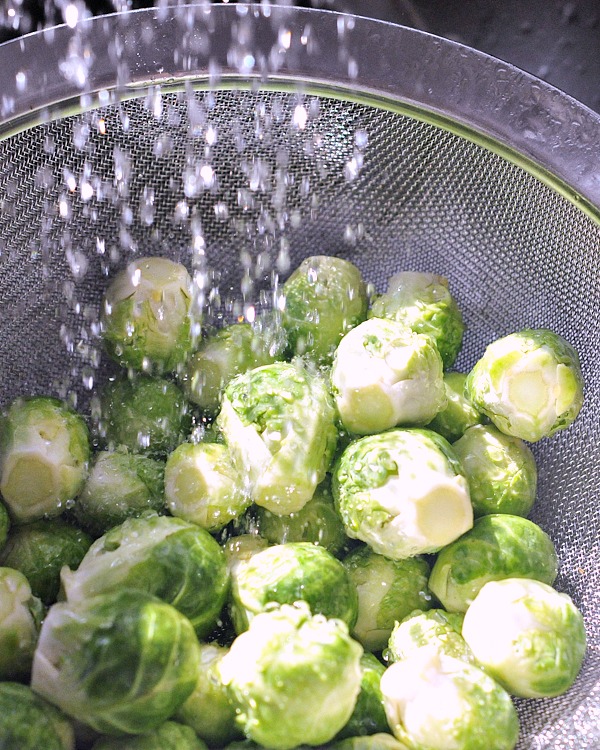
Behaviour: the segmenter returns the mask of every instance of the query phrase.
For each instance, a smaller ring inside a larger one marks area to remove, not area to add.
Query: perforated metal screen
[[[92,382],[103,376],[96,330],[100,296],[107,275],[136,255],[165,254],[189,264],[204,251],[212,292],[209,313],[236,314],[244,295],[246,304],[267,304],[274,273],[284,277],[288,250],[291,268],[308,254],[331,253],[351,259],[380,290],[389,276],[401,269],[430,270],[447,276],[468,326],[457,368],[468,370],[492,339],[526,326],[552,328],[567,337],[580,352],[586,384],[586,404],[572,429],[533,447],[539,465],[539,498],[532,516],[556,542],[562,570],[555,586],[571,595],[584,612],[590,644],[581,678],[566,696],[551,700],[518,702],[523,726],[519,749],[568,748],[583,750],[600,747],[598,601],[600,445],[600,227],[580,209],[520,167],[485,148],[438,127],[386,109],[329,98],[266,92],[224,90],[216,92],[149,93],[147,97],[40,125],[0,142],[0,404],[22,393],[78,393],[79,405],[86,409]]]

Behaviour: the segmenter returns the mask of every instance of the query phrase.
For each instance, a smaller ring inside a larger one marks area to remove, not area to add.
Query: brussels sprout
[[[196,736],[195,732],[191,728],[173,721],[167,721],[153,731],[147,734],[124,737],[103,737],[94,743],[91,750],[208,750],[206,744]]]
[[[238,570],[256,554],[261,551],[269,547],[269,542],[257,533],[248,533],[228,538],[223,547],[227,563],[228,568],[232,576],[237,575]]]
[[[270,364],[281,358],[283,348],[273,332],[259,322],[256,327],[249,324],[235,324],[225,327],[203,340],[197,351],[190,356],[180,376],[180,382],[188,399],[209,413],[216,413],[219,408],[223,391],[227,384],[238,374],[262,365]]]
[[[253,555],[247,563],[238,568],[232,579],[231,604],[231,613],[237,634],[244,631],[255,616],[266,609],[271,603],[292,604],[300,600],[308,604],[313,614],[322,614],[327,617],[341,619],[351,628],[357,619],[357,591],[343,565],[326,550],[313,544],[300,542],[272,546]]]
[[[350,329],[365,320],[367,314],[368,298],[366,286],[357,267],[347,260],[329,256],[313,256],[304,260],[283,285],[284,304],[282,318],[282,324],[288,336],[291,355],[305,355],[318,363],[329,363],[340,340]]]
[[[461,437],[469,427],[482,423],[484,419],[483,415],[476,410],[464,393],[467,374],[456,372],[446,372],[444,376],[444,381],[447,404],[434,418],[427,426],[444,437],[448,442],[453,443]]]
[[[537,488],[537,469],[535,459],[531,450],[521,439],[504,434],[492,425],[477,425],[468,429],[462,437],[453,444],[453,448],[462,466],[468,481],[475,517],[493,513],[503,513],[522,516],[528,515],[535,501]]]
[[[164,258],[148,257],[134,261],[115,276],[105,293],[102,318],[103,340],[107,351],[112,358],[124,367],[158,373],[174,371],[184,360],[193,346],[190,313],[192,298],[192,281],[184,265]]]
[[[73,728],[68,718],[54,706],[35,694],[27,685],[10,682],[0,682],[0,746],[5,750],[63,750],[75,750],[75,738]]]
[[[7,540],[10,528],[10,519],[8,511],[2,502],[0,500],[0,550],[1,552]]]
[[[60,577],[68,602],[79,602],[89,597],[126,587],[147,592],[174,606],[189,619],[200,637],[206,636],[215,625],[228,594],[229,580],[225,556],[220,546],[207,531],[193,524],[169,516],[150,516],[129,519],[94,542],[75,571],[64,568]]]
[[[476,664],[476,660],[461,634],[464,615],[460,613],[449,613],[441,609],[430,609],[426,611],[416,610],[394,626],[384,656],[387,662],[396,662],[407,658],[420,648],[433,647],[440,653],[471,663]]]
[[[487,415],[502,432],[531,442],[535,442],[568,427],[577,417],[583,402],[583,381],[578,355],[572,345],[559,335],[547,329],[528,329],[506,336],[491,343],[469,374],[465,386],[467,395],[477,409]]]
[[[466,612],[463,625],[462,634],[480,664],[513,695],[524,697],[548,697],[560,695],[572,686],[582,665],[586,647],[586,638],[583,617],[568,595],[558,592],[548,585],[534,579],[508,578],[501,581],[490,581],[483,586]]]
[[[131,452],[145,454],[155,458],[163,458],[185,440],[191,430],[192,420],[188,404],[180,388],[173,383],[164,379],[141,375],[132,378],[122,377],[108,383],[102,392],[101,405],[102,418],[100,424],[101,437],[109,448],[122,447]]]
[[[476,520],[472,529],[443,549],[437,557],[429,579],[429,587],[447,611],[465,612],[484,584],[489,581],[510,578],[532,578],[552,586],[557,575],[558,561],[553,543],[548,535],[532,521],[518,516],[496,514],[482,517]]]
[[[352,737],[337,742],[328,746],[332,750],[408,750],[407,746],[399,741],[392,735],[385,732],[380,732],[372,735]]]
[[[254,510],[253,520],[260,535],[273,544],[282,544],[290,542],[311,542],[325,548],[333,555],[338,555],[348,542],[342,522],[335,508],[330,486],[330,482],[327,478],[317,487],[311,500],[302,508],[298,511],[285,516],[278,515],[258,506]]]
[[[173,715],[194,690],[200,657],[198,640],[190,621],[172,606],[144,592],[123,588],[117,591],[76,602],[60,602],[50,608],[43,624],[33,662],[31,686],[34,691],[60,708],[69,715],[103,734],[142,733],[152,731]]]
[[[406,271],[398,273],[389,279],[387,291],[373,302],[369,316],[394,320],[402,324],[417,333],[429,335],[434,341],[440,354],[446,369],[452,366],[461,348],[464,328],[461,312],[449,290],[447,278],[429,273],[413,272]]]
[[[380,681],[386,667],[371,653],[365,652],[360,659],[361,679],[360,691],[352,714],[349,720],[340,732],[335,737],[336,741],[351,737],[371,735],[381,732],[385,732],[389,729],[383,702],[383,698],[380,688]]]
[[[274,750],[288,750],[300,744],[319,745],[329,741],[344,727],[352,714],[361,684],[360,660],[362,647],[349,636],[346,625],[341,620],[329,620],[321,615],[311,616],[308,605],[301,602],[294,606],[288,605],[258,615],[251,621],[249,630],[235,638],[229,653],[218,663],[221,680],[228,688],[238,711],[237,721],[248,738]]]
[[[331,381],[336,404],[343,425],[349,432],[357,434],[370,434],[383,431],[398,425],[425,425],[446,405],[446,399],[441,358],[432,340],[427,336],[414,333],[401,324],[391,320],[373,318],[361,324],[344,336],[335,353],[331,374]]]
[[[231,521],[243,514],[251,503],[250,497],[244,490],[241,478],[234,467],[229,450],[225,445],[214,443],[185,443],[180,445],[168,456],[165,472],[165,494],[166,504],[171,513],[175,516],[194,523],[212,532],[219,531]]]
[[[236,711],[230,700],[228,690],[220,679],[218,668],[221,659],[228,653],[229,649],[213,643],[201,644],[200,666],[198,672],[196,687],[190,696],[176,713],[175,718],[193,729],[195,733],[212,747],[221,747],[230,742],[243,738],[243,733],[235,722]]]
[[[159,512],[164,506],[164,462],[139,454],[120,451],[102,451],[97,454],[85,484],[73,507],[73,513],[78,523],[92,535],[97,537],[131,517],[139,516],[149,511]]]
[[[361,547],[352,551],[342,562],[358,592],[358,617],[352,632],[353,636],[369,651],[380,651],[385,648],[396,622],[402,619],[415,609],[428,609],[432,604],[432,598],[427,585],[429,573],[429,565],[424,559],[415,557],[403,560],[392,560],[374,552],[368,547]]]
[[[217,422],[230,449],[238,472],[247,477],[249,491],[254,502],[277,514],[284,515],[300,510],[312,497],[318,484],[323,480],[332,460],[337,440],[334,403],[321,377],[296,363],[273,363],[237,376],[226,388]]]
[[[63,566],[77,567],[92,543],[91,537],[80,529],[59,519],[38,521],[14,528],[5,547],[0,553],[0,564],[20,571],[28,580],[32,593],[48,606],[56,601],[60,587],[60,573]]]
[[[389,725],[397,738],[412,748],[423,750],[491,750],[513,750],[517,742],[519,730],[518,716],[509,694],[488,675],[476,666],[439,652],[434,646],[419,649],[407,658],[389,666],[381,679],[380,684]]]
[[[473,518],[467,482],[449,444],[440,436],[432,431],[417,429],[395,429],[381,434],[364,437],[350,444],[339,460],[334,471],[332,487],[336,504],[349,536],[364,541],[376,552],[395,560],[436,551],[453,541],[472,526]]]
[[[28,581],[21,572],[7,567],[0,567],[0,680],[11,680],[28,679],[43,614],[43,606],[40,600],[33,596]]]
[[[25,523],[42,518],[59,515],[80,491],[87,473],[90,450],[88,429],[84,420],[59,400],[48,397],[40,396],[14,400],[0,426],[0,491],[14,523]]]

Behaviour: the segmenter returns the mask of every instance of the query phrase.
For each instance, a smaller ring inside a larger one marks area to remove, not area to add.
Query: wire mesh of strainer
[[[600,446],[600,229],[593,203],[600,192],[579,151],[600,123],[567,98],[483,57],[474,58],[482,70],[489,65],[503,101],[516,96],[514,138],[481,141],[482,131],[494,136],[494,114],[484,111],[498,91],[480,97],[481,109],[473,110],[455,94],[466,86],[484,91],[467,50],[464,71],[455,60],[449,67],[447,115],[442,120],[434,86],[427,89],[417,50],[438,86],[444,63],[461,48],[407,30],[360,20],[289,10],[284,13],[286,28],[306,34],[309,24],[316,53],[282,67],[266,86],[250,85],[237,75],[207,86],[207,75],[172,75],[143,87],[144,70],[134,88],[115,96],[100,62],[94,91],[68,113],[66,99],[48,92],[43,123],[23,120],[27,99],[5,121],[0,154],[0,404],[24,393],[77,394],[78,406],[89,410],[90,388],[104,375],[96,329],[101,295],[108,273],[139,254],[165,254],[207,273],[208,314],[238,315],[250,306],[268,305],[273,277],[309,254],[328,253],[350,258],[379,289],[399,269],[431,270],[447,276],[469,327],[457,367],[467,371],[492,339],[526,326],[553,328],[573,343],[581,355],[587,398],[579,420],[567,431],[534,446],[539,469],[539,497],[532,516],[554,539],[562,567],[555,587],[570,594],[584,613],[590,646],[580,678],[569,693],[557,699],[517,702],[523,727],[518,748],[600,748],[598,593]],[[373,91],[377,70],[365,74],[357,52],[358,78],[352,70],[352,46],[345,35],[349,27],[359,44],[394,41],[405,44],[405,70],[417,71],[410,96],[392,96],[390,63],[381,61],[381,92]],[[582,141],[564,140],[566,154],[539,158],[559,132],[550,115],[561,105]],[[211,21],[213,34],[241,18],[233,8],[221,8]],[[167,22],[152,12],[138,15],[132,28],[157,29]],[[322,50],[333,27],[343,53],[334,60]],[[527,142],[525,122],[540,125]],[[153,65],[158,75],[162,48],[159,42]],[[533,95],[537,108],[516,106]],[[304,86],[291,85],[307,67]],[[506,112],[498,106],[498,125],[506,124]],[[265,26],[265,15],[257,14],[253,23]]]

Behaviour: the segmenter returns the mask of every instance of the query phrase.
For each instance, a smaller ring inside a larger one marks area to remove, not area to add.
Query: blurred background
[[[300,0],[280,0],[281,4],[324,8],[371,17],[412,26],[433,34],[461,42],[513,64],[561,89],[600,113],[600,0]],[[176,0],[0,0],[0,42],[45,26],[62,23],[67,13],[75,8],[79,17],[162,4],[175,4]]]

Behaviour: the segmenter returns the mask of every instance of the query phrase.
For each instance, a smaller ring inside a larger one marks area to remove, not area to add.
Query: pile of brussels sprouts
[[[374,297],[354,264],[333,256],[306,258],[276,293],[274,307],[252,320],[201,332],[194,316],[194,284],[184,266],[161,257],[136,260],[112,280],[104,295],[102,325],[104,347],[120,371],[103,384],[94,414],[85,418],[54,397],[24,397],[4,406],[0,438],[0,747],[25,749],[147,750],[323,746],[344,750],[509,750],[517,744],[519,725],[513,697],[554,697],[571,688],[583,661],[586,643],[582,616],[568,596],[553,589],[558,563],[553,541],[528,516],[536,497],[536,465],[530,444],[571,425],[582,405],[582,376],[576,351],[559,334],[538,328],[515,332],[491,343],[469,373],[451,371],[463,340],[464,320],[444,278],[429,273],[401,272],[390,279],[387,292]]]

